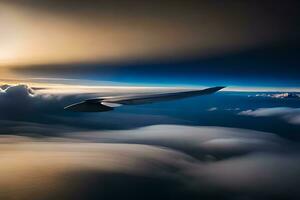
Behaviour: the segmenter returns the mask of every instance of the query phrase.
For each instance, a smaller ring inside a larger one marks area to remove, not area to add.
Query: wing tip
[[[223,89],[227,87],[228,86],[218,86],[215,88],[219,90],[218,91]]]
[[[209,94],[217,92],[227,87],[225,86],[215,86],[217,87],[213,87],[205,89],[204,91],[208,92]]]

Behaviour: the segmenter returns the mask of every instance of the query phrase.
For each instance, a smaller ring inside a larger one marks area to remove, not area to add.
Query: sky
[[[274,2],[270,1],[262,1],[258,3],[253,1],[228,1],[224,2],[214,1],[153,1],[132,1],[128,0],[121,3],[97,0],[88,1],[50,0],[39,1],[35,0],[3,0],[0,4],[1,15],[0,20],[1,29],[0,36],[0,77],[2,82],[37,82],[31,79],[44,79],[45,84],[50,79],[60,79],[64,82],[69,79],[79,80],[77,84],[87,81],[111,82],[121,84],[161,86],[206,86],[225,85],[234,88],[283,88],[287,90],[297,89],[299,85],[299,20],[298,14],[299,6],[299,1]]]

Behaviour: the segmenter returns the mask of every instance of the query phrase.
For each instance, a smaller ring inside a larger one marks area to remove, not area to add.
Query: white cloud
[[[280,99],[287,98],[294,98],[299,99],[300,98],[299,94],[291,93],[282,93],[278,94],[275,94],[271,96],[274,98],[282,98]]]
[[[263,132],[241,129],[218,127],[197,127],[173,125],[155,125],[132,130],[116,131],[94,132],[74,133],[65,135],[68,137],[90,141],[120,143],[138,143],[162,146],[188,152],[192,151],[197,153],[198,159],[208,154],[210,154],[221,159],[227,151],[232,152],[236,154],[254,151],[267,151],[277,149],[281,144],[287,142],[274,134]]]
[[[239,111],[241,109],[239,108],[228,108],[224,110],[228,111]]]
[[[248,95],[248,97],[267,97],[279,99],[300,99],[300,94],[298,94],[294,92],[286,92],[282,93],[277,93],[273,94],[267,93],[261,93],[254,95]]]
[[[214,111],[218,110],[218,108],[217,107],[213,107],[211,108],[210,108],[206,111],[211,111],[209,112]]]
[[[279,117],[291,124],[300,124],[300,108],[282,107],[274,107],[272,108],[261,108],[254,110],[246,110],[239,113],[237,114],[241,115],[257,117],[273,117],[271,116]]]

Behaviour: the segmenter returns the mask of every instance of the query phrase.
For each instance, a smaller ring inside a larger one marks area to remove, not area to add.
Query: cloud
[[[71,99],[75,100],[78,98],[72,95],[66,96],[63,94],[58,95],[41,93],[34,89],[26,85],[4,85],[0,91],[0,134],[41,134],[39,135],[56,134],[62,132],[74,131],[76,128],[67,123],[56,117],[60,115],[66,120],[69,116],[63,113],[63,108]],[[80,131],[80,126],[76,129]]]
[[[179,152],[145,145],[80,143],[58,142],[42,142],[30,141],[26,142],[11,143],[7,145],[2,144],[0,148],[3,156],[0,159],[2,164],[0,168],[1,175],[0,186],[0,197],[4,199],[51,199],[55,198],[60,199],[98,199],[101,197],[105,199],[117,199],[123,197],[133,199],[139,199],[145,195],[153,196],[152,191],[162,191],[162,193],[156,193],[156,197],[162,196],[166,197],[168,187],[175,185],[179,187],[179,183],[176,179],[176,174],[171,171],[178,170],[189,160],[193,160],[190,157]],[[178,191],[173,192],[182,196]],[[172,177],[176,180],[173,182]]]
[[[196,166],[189,171],[190,176],[194,178],[195,183],[193,183],[193,187],[206,187],[212,191],[227,191],[226,199],[274,199],[278,198],[285,199],[295,199],[299,198],[299,193],[296,186],[299,180],[295,177],[299,175],[299,167],[300,161],[299,157],[299,152],[290,155],[280,154],[268,154],[260,153],[247,155],[243,157],[231,159],[206,165],[204,167]]]
[[[5,88],[0,91],[0,123],[1,125],[0,132],[4,133],[10,130],[11,131],[10,127],[17,130],[18,126],[26,132],[26,126],[32,124],[32,127],[37,128],[42,125],[50,127],[51,122],[53,122],[51,115],[52,115],[60,111],[66,99],[63,98],[63,96],[44,94],[39,93],[35,90],[26,85],[13,85],[11,86],[5,86]]]
[[[298,188],[300,165],[300,151],[297,143],[288,142],[272,133],[258,132],[242,129],[234,129],[219,127],[201,127],[160,125],[125,131],[109,131],[87,132],[67,134],[62,138],[45,138],[35,139],[18,136],[2,136],[0,148],[1,155],[0,159],[1,163],[0,196],[5,199],[13,198],[18,199],[51,199],[55,198],[64,199],[97,199],[101,198],[110,199],[117,199],[121,198],[138,199],[143,197],[147,199],[159,198],[166,199],[267,199],[275,198],[296,199],[300,197]]]
[[[0,108],[2,112],[20,112],[25,110],[29,110],[32,106],[37,108],[44,100],[44,102],[52,100],[55,96],[38,94],[35,90],[26,85],[15,85],[11,86],[7,85],[3,85],[1,88],[3,89],[0,92]]]
[[[299,94],[293,93],[279,93],[281,94],[276,94],[272,95],[273,98],[277,98],[282,99],[291,98],[300,99],[300,98]]]
[[[254,97],[268,97],[278,99],[300,99],[300,95],[294,92],[286,92],[284,93],[268,94],[264,93],[258,94],[257,93]],[[252,95],[247,96],[249,97],[253,97]]]
[[[3,85],[1,85],[0,88],[0,92],[4,92],[2,91],[5,90],[9,87],[11,87],[9,85],[5,84]]]
[[[288,122],[289,123],[299,125],[300,123],[300,108],[281,107],[274,107],[272,108],[261,108],[254,110],[246,110],[239,113],[239,115],[242,115],[256,117],[278,117]]]
[[[206,110],[212,112],[210,111],[215,111],[219,108],[215,107],[211,107],[213,108],[208,108],[210,109]]]
[[[229,111],[239,111],[241,109],[239,108],[227,108],[224,110]]]
[[[92,141],[114,143],[133,143],[157,145],[178,150],[195,155],[199,159],[204,159],[205,161],[206,156],[210,155],[219,159],[223,159],[229,156],[233,156],[250,153],[254,151],[271,151],[280,149],[281,143],[285,143],[285,141],[273,134],[262,132],[241,129],[218,127],[198,127],[174,125],[155,125],[132,130],[116,131],[94,132],[90,132],[66,134],[66,137],[77,139]],[[225,152],[232,152],[228,154]]]
[[[34,93],[33,90],[26,85],[8,86],[10,85],[2,85],[1,88],[2,90],[0,94],[3,96],[4,95],[11,96],[15,98],[22,97],[29,97],[33,96]]]
[[[158,115],[126,112],[98,114],[75,114],[62,111],[63,104],[78,100],[77,96],[53,95],[45,94],[24,85],[2,87],[0,94],[0,133],[9,135],[0,135],[0,199],[85,199],[201,199],[270,199],[274,198],[291,199],[300,199],[300,194],[298,189],[300,166],[300,148],[298,143],[286,140],[275,134],[238,128],[185,126],[173,125],[159,125],[133,129],[133,127],[145,126],[145,124],[174,122],[174,119]],[[286,120],[299,120],[297,108],[265,108],[260,110],[243,111],[243,115],[262,117],[266,116],[279,116]],[[120,122],[130,126],[125,126],[126,130],[100,130],[103,129],[120,128]],[[10,134],[20,134],[15,136]]]

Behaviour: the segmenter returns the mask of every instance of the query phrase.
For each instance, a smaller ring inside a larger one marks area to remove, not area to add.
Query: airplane
[[[64,110],[72,111],[77,112],[104,112],[114,110],[114,108],[124,105],[135,105],[146,104],[164,101],[168,101],[180,99],[197,96],[206,95],[212,94],[224,88],[224,86],[220,86],[216,87],[207,88],[202,90],[195,90],[178,92],[168,93],[150,94],[146,95],[126,96],[111,97],[105,98],[106,97],[98,98],[88,99],[81,102],[69,105],[64,108]]]

